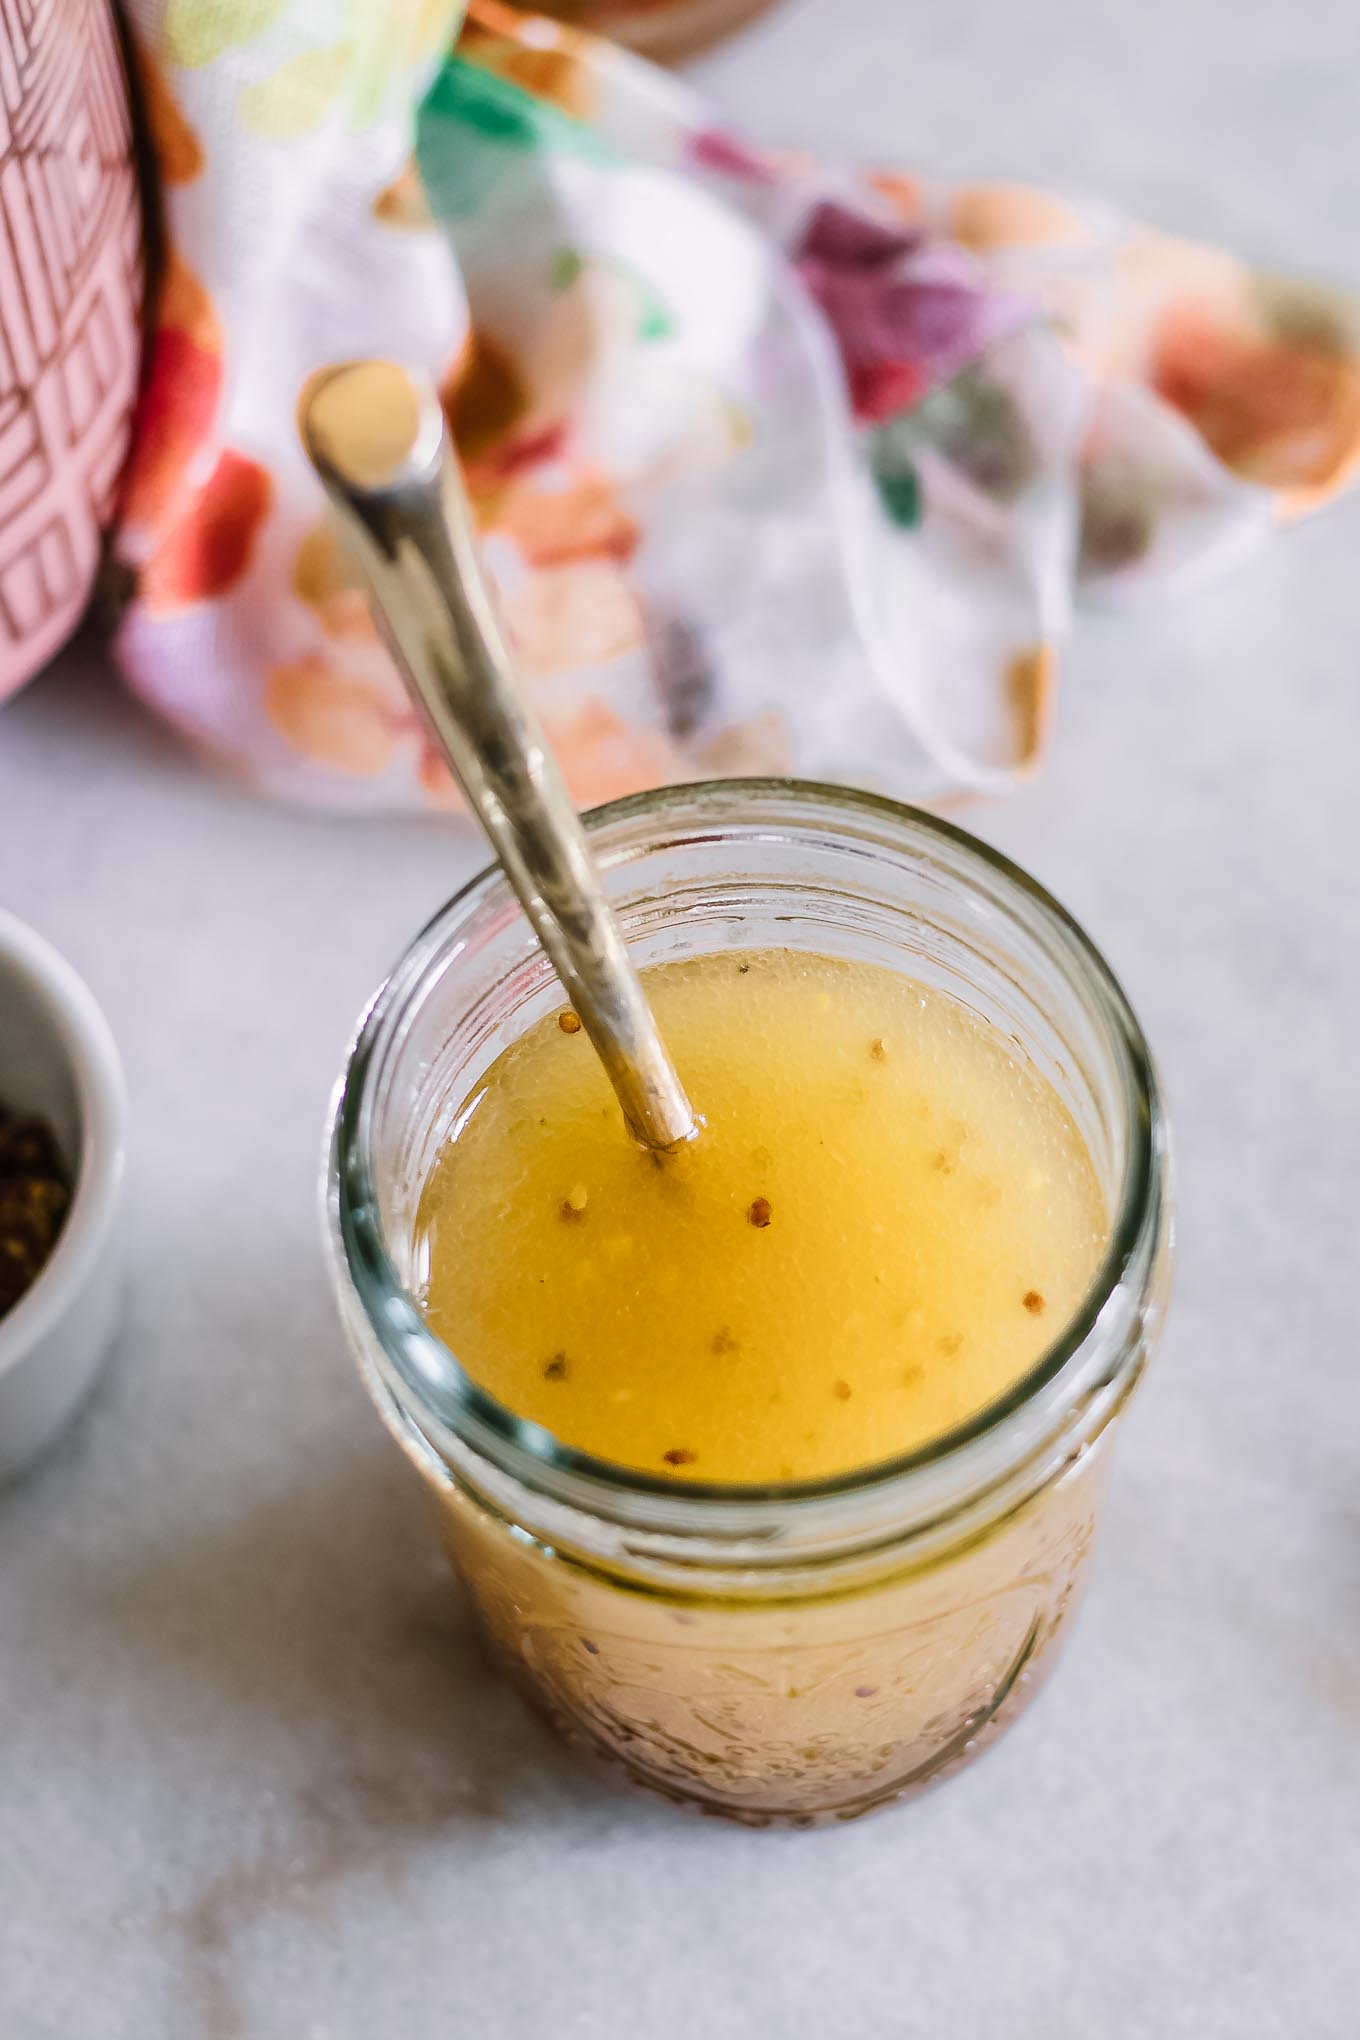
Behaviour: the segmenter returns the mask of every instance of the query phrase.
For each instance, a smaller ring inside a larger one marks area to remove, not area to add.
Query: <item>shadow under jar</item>
[[[942,990],[995,1025],[1060,1095],[1088,1146],[1111,1213],[1108,1251],[1079,1312],[1028,1373],[972,1420],[907,1456],[818,1481],[757,1488],[657,1478],[571,1450],[479,1389],[421,1318],[417,1207],[433,1161],[476,1082],[514,1039],[562,1002],[559,987],[498,871],[484,872],[441,912],[407,953],[365,1017],[337,1096],[327,1192],[328,1229],[341,1313],[364,1378],[384,1419],[435,1494],[445,1548],[502,1659],[559,1728],[666,1795],[758,1825],[843,1820],[926,1785],[976,1755],[1022,1707],[1050,1665],[1087,1569],[1115,1428],[1159,1324],[1169,1280],[1170,1230],[1164,1129],[1147,1045],[1117,983],[1075,923],[1022,872],[948,824],[873,796],[786,780],[669,788],[599,809],[587,821],[605,881],[639,963],[776,946],[875,963]]]

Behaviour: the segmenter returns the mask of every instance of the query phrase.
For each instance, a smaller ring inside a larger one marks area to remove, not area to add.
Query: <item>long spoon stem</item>
[[[555,759],[520,690],[477,545],[473,517],[435,393],[394,363],[354,362],[319,371],[304,391],[298,417],[304,445],[339,514],[369,583],[375,616],[413,697],[471,806],[604,1065],[632,1132],[653,1149],[672,1148],[694,1135],[695,1117],[662,1041]]]

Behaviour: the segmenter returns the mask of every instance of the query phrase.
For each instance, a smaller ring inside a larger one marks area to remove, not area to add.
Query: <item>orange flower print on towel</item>
[[[465,462],[475,463],[522,423],[531,403],[527,384],[509,354],[486,336],[474,334],[440,393],[460,453]]]
[[[458,811],[462,805],[461,796],[450,770],[442,755],[427,741],[423,741],[417,778],[419,786],[427,801],[436,808],[446,811]]]
[[[961,187],[953,194],[949,212],[949,229],[955,241],[976,252],[1012,247],[1057,247],[1083,244],[1090,239],[1089,231],[1073,211],[1051,193],[1024,185],[982,184]]]
[[[197,134],[180,107],[158,59],[148,47],[138,45],[135,51],[136,66],[141,86],[146,129],[153,147],[160,176],[167,185],[189,184],[202,173],[204,163],[203,149]]]
[[[431,223],[431,214],[416,164],[412,158],[403,167],[396,177],[379,192],[372,205],[372,216],[385,226],[401,229],[426,229]]]
[[[520,663],[527,673],[544,676],[590,666],[603,666],[643,647],[645,634],[639,600],[629,576],[613,561],[597,558],[548,569],[529,575],[522,585],[503,596],[503,613]]]
[[[263,703],[272,728],[309,764],[350,777],[379,777],[397,765],[403,751],[415,751],[417,780],[427,801],[445,810],[461,807],[461,797],[443,758],[406,702],[389,694],[380,683],[344,672],[322,655],[311,653],[270,670]],[[678,762],[663,738],[633,728],[600,702],[591,700],[545,717],[545,727],[576,803],[583,807],[675,777]]]
[[[522,14],[496,0],[470,0],[460,40],[460,53],[483,69],[507,79],[538,100],[545,102],[578,120],[589,121],[596,115],[598,94],[598,67],[590,58],[593,43],[564,24],[536,20],[532,39],[525,35]]]
[[[569,712],[543,711],[544,730],[561,767],[574,803],[581,810],[686,776],[685,760],[663,734],[622,718],[604,702],[593,697]]]
[[[264,699],[265,713],[275,729],[306,761],[348,775],[378,775],[389,769],[414,726],[414,720],[375,683],[343,674],[319,654],[311,653],[292,663],[276,666],[268,674]]]
[[[483,523],[513,539],[524,560],[533,567],[551,567],[590,557],[626,560],[636,548],[639,530],[606,477],[586,471],[559,488],[537,485],[531,480],[515,481],[497,498],[488,499],[482,506]]]
[[[696,762],[706,776],[789,776],[795,771],[796,757],[793,732],[787,717],[777,710],[768,710],[720,729],[700,740],[695,749]]]
[[[292,580],[294,592],[313,612],[328,637],[364,643],[377,643],[378,637],[361,577],[342,547],[333,526],[327,520],[314,527],[301,542],[295,559]]]
[[[922,225],[925,206],[925,187],[921,178],[903,173],[879,172],[870,175],[868,181],[872,189],[890,206],[897,221],[902,225],[916,227]]]
[[[222,385],[222,331],[210,299],[199,280],[178,255],[171,254],[161,288],[158,325],[138,417],[138,431],[123,503],[124,520],[131,528],[155,528],[167,515],[195,454],[212,432]]]
[[[1051,722],[1057,663],[1056,648],[1050,644],[1042,644],[1016,654],[1009,662],[1005,676],[1005,692],[1015,726],[1014,752],[1017,772],[1030,776],[1037,768],[1046,748]]]
[[[1179,304],[1162,320],[1149,379],[1159,394],[1187,417],[1219,460],[1245,479],[1282,493],[1282,514],[1298,514],[1336,492],[1360,461],[1360,368],[1344,337],[1315,312],[1310,321],[1303,305],[1275,307],[1268,327],[1254,330],[1245,320],[1232,325],[1221,313],[1194,301]]]
[[[148,610],[161,613],[222,596],[241,578],[249,564],[257,531],[268,509],[274,486],[266,469],[229,448],[222,453],[209,480],[169,530],[140,576],[139,593]]]

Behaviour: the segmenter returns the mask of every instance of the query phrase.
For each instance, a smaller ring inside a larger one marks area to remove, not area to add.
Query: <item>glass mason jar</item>
[[[943,989],[996,1024],[1060,1093],[1088,1144],[1112,1213],[1109,1249],[1080,1311],[1019,1383],[961,1427],[909,1455],[817,1481],[757,1488],[655,1478],[568,1448],[479,1389],[421,1319],[416,1207],[432,1160],[482,1073],[518,1034],[560,1003],[560,989],[498,869],[476,877],[414,942],[364,1018],[336,1099],[328,1184],[328,1230],[341,1313],[365,1380],[384,1419],[433,1492],[446,1550],[501,1658],[559,1728],[666,1795],[756,1824],[844,1819],[920,1787],[973,1757],[1020,1710],[1050,1666],[1087,1568],[1115,1427],[1162,1317],[1170,1262],[1166,1144],[1154,1073],[1140,1029],[1107,966],[1063,910],[1018,868],[948,824],[871,795],[779,779],[668,788],[599,809],[586,820],[605,881],[639,963],[761,945],[874,961]]]

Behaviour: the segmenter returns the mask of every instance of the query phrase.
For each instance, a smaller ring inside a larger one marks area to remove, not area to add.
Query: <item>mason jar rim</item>
[[[1158,1229],[1163,1119],[1155,1070],[1143,1032],[1113,971],[1078,922],[1041,884],[1006,856],[946,819],[866,790],[792,778],[754,777],[662,786],[596,807],[582,817],[604,872],[664,847],[653,831],[659,822],[689,834],[694,823],[711,823],[705,838],[811,821],[845,843],[858,835],[867,853],[890,848],[884,830],[896,831],[898,845],[939,846],[980,890],[1031,909],[1029,932],[1040,936],[1047,959],[1092,995],[1117,1061],[1123,1107],[1123,1174],[1106,1251],[1077,1311],[1021,1378],[968,1419],[908,1452],[814,1480],[760,1484],[663,1477],[608,1461],[561,1441],[545,1427],[517,1415],[472,1379],[426,1322],[386,1246],[369,1156],[374,1097],[384,1058],[429,970],[456,939],[459,925],[500,891],[513,903],[504,874],[496,864],[485,866],[436,912],[408,947],[363,1014],[333,1096],[325,1196],[336,1283],[347,1279],[393,1377],[384,1384],[404,1415],[403,1394],[447,1429],[462,1448],[535,1493],[589,1513],[626,1518],[641,1530],[768,1535],[775,1511],[902,1493],[922,1478],[984,1448],[1050,1389],[1082,1351]]]

